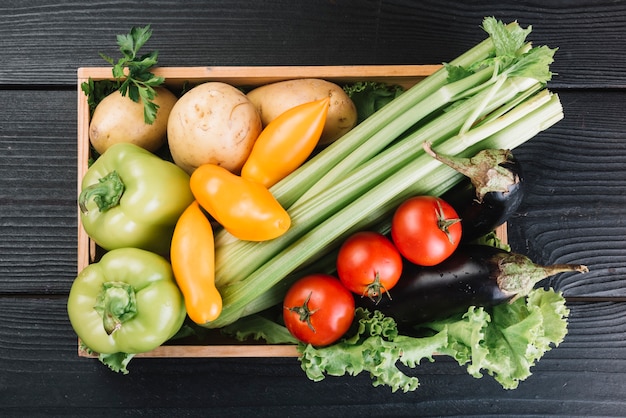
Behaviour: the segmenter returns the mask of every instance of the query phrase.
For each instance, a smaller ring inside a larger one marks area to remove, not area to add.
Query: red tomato
[[[355,310],[355,303],[352,294],[341,283],[338,279],[332,276],[323,274],[313,274],[300,279],[291,286],[284,299],[283,314],[285,325],[291,334],[300,341],[316,346],[323,346],[328,345],[336,341],[344,335],[350,327],[354,318]]]
[[[408,199],[399,206],[393,216],[391,233],[393,242],[404,257],[415,264],[426,266],[430,266],[438,264],[450,256],[458,246],[461,238],[462,230],[461,222],[455,210],[441,198],[430,196],[419,196]]]
[[[382,234],[370,231],[357,232],[347,239],[340,248],[337,258],[337,273],[343,285],[351,291],[362,296],[367,296],[373,301],[378,303],[384,293],[394,287],[400,278],[402,271],[402,257],[392,242]]]

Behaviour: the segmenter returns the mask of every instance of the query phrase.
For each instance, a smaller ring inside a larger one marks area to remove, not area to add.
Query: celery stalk
[[[557,95],[544,91],[532,105],[534,107],[527,115],[474,145],[469,147],[459,155],[470,157],[482,149],[515,148],[532,138],[537,134],[555,124],[563,118],[563,111]],[[421,178],[403,192],[390,201],[389,207],[376,211],[365,222],[361,221],[341,235],[339,239],[345,238],[355,231],[370,227],[376,223],[376,230],[387,231],[390,226],[390,214],[397,205],[409,196],[422,194],[441,195],[454,186],[463,176],[446,165],[439,163],[437,167],[427,176]],[[326,270],[335,258],[335,254],[331,253],[322,257],[325,261],[315,266],[288,276],[266,292],[252,300],[240,313],[244,316],[258,312],[280,303],[288,286],[298,278],[310,272]]]
[[[545,90],[537,94],[551,76],[548,68],[555,51],[545,47],[533,48],[524,42],[528,31],[516,24],[504,25],[492,18],[486,18],[483,25],[490,37],[400,96],[272,188],[272,192],[292,215],[292,228],[283,236],[269,242],[253,243],[234,240],[225,231],[216,234],[216,284],[222,294],[224,305],[221,316],[207,327],[215,328],[227,325],[244,316],[275,304],[288,285],[302,270],[333,250],[354,230],[369,227],[386,228],[390,213],[403,200],[413,194],[441,194],[453,186],[463,176],[424,153],[422,143],[430,140],[439,151],[449,155],[475,154],[480,149],[491,147],[512,149],[563,118],[559,98]]]
[[[305,193],[310,196],[323,189],[323,185],[332,184],[343,173],[372,157],[411,126],[439,107],[477,91],[496,81],[494,66],[491,60],[496,52],[495,43],[492,35],[452,61],[446,66],[421,81],[318,154],[305,164],[271,188],[272,193],[284,207],[288,208]],[[448,67],[471,67],[483,62],[487,63],[486,68],[455,82],[449,83]],[[232,237],[223,230],[216,233],[216,247],[232,241]],[[513,22],[503,27],[511,33],[524,33],[517,23]],[[403,116],[417,105],[417,110],[412,112],[414,117],[409,118]],[[322,177],[326,177],[319,185],[315,185]]]
[[[263,305],[260,300],[255,301],[260,295],[264,295],[285,277],[315,257],[325,252],[341,241],[342,237],[364,218],[380,212],[382,207],[389,209],[388,203],[405,193],[407,189],[416,190],[416,183],[421,187],[420,193],[427,193],[435,189],[449,178],[449,172],[441,168],[441,163],[426,154],[422,154],[398,170],[392,175],[373,187],[340,211],[327,218],[265,263],[242,281],[235,282],[220,289],[224,300],[224,308],[219,318],[208,326],[213,327],[224,326],[235,321],[240,317],[251,313],[249,305],[253,303],[256,308]],[[480,145],[482,141],[492,141],[484,144],[498,144],[505,138],[516,137],[511,141],[507,140],[507,144],[513,145],[522,143],[560,119],[562,110],[557,96],[544,93],[497,119],[477,127],[463,134],[455,136],[447,140],[438,147],[440,152],[450,155],[462,154]]]
[[[271,241],[259,243],[239,241],[216,246],[216,284],[219,288],[249,275],[288,245],[294,242],[305,233],[334,213],[343,209],[347,204],[390,176],[403,166],[423,154],[422,143],[427,140],[435,143],[448,138],[459,131],[469,116],[473,114],[477,104],[483,104],[485,95],[491,96],[491,102],[482,106],[483,112],[493,111],[516,97],[520,92],[537,90],[540,85],[534,79],[521,78],[507,80],[503,88],[494,95],[489,91],[478,94],[452,109],[398,142],[378,155],[364,163],[341,180],[332,185],[327,185],[317,194],[305,200],[306,194],[292,205],[289,211],[292,221],[292,226],[284,235]],[[421,107],[428,107],[431,102],[426,102]],[[244,258],[247,263],[239,263]]]
[[[345,173],[376,155],[402,134],[417,123],[447,105],[468,96],[466,92],[477,87],[484,88],[485,83],[491,80],[492,69],[486,68],[461,80],[443,86],[414,105],[393,121],[381,127],[367,141],[367,146],[347,155],[340,161],[334,165],[320,178],[306,190],[293,204],[294,205],[301,201],[305,200],[330,186]]]

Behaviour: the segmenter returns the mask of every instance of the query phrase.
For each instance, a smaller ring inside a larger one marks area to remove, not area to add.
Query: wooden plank
[[[532,369],[533,374],[514,391],[503,390],[489,375],[479,379],[471,378],[464,369],[448,358],[438,357],[434,363],[425,362],[409,373],[420,380],[421,386],[413,393],[392,393],[385,387],[374,388],[368,375],[329,377],[319,382],[309,381],[295,358],[211,359],[183,359],[141,358],[132,360],[127,376],[114,373],[94,359],[78,358],[75,351],[75,336],[69,325],[65,312],[65,298],[5,297],[0,297],[0,348],[0,373],[2,377],[0,414],[4,416],[60,415],[71,409],[74,415],[96,415],[124,408],[126,414],[139,413],[154,415],[201,415],[207,411],[220,416],[245,416],[256,410],[260,416],[271,416],[335,414],[344,409],[349,416],[411,416],[415,414],[435,416],[458,415],[460,407],[465,415],[497,415],[620,416],[626,406],[622,388],[626,385],[626,303],[593,303],[571,304],[570,331],[563,343],[551,351]]]
[[[77,162],[75,142],[76,126],[75,91],[40,91],[0,90],[0,178],[0,290],[0,294],[13,293],[57,294],[66,292],[77,271],[75,260],[76,254],[76,166]]]
[[[406,88],[412,86],[416,80],[427,76],[440,69],[441,65],[343,65],[339,66],[235,66],[215,67],[158,67],[153,70],[154,74],[165,78],[169,86],[182,86],[183,83],[196,84],[209,81],[220,81],[237,86],[257,86],[290,79],[309,78],[321,78],[338,83],[353,82],[356,74],[361,81],[377,81],[398,84]],[[79,84],[91,78],[95,80],[104,80],[112,78],[111,67],[82,67],[77,70],[77,79]]]
[[[626,3],[610,1],[590,2],[579,1],[571,2],[547,1],[530,5],[518,2],[485,1],[468,6],[456,1],[416,1],[404,0],[369,2],[351,0],[336,2],[317,0],[302,4],[284,0],[273,1],[271,8],[261,2],[237,1],[186,2],[183,8],[178,0],[163,0],[157,7],[145,8],[138,24],[136,5],[118,0],[82,4],[79,8],[72,3],[56,2],[53,7],[41,0],[30,0],[25,14],[23,1],[7,0],[0,16],[0,32],[4,45],[0,52],[0,85],[74,85],[75,69],[82,66],[100,66],[106,63],[97,55],[101,52],[118,57],[115,35],[127,33],[131,26],[151,23],[155,33],[145,48],[159,49],[161,66],[327,65],[368,64],[372,65],[440,63],[449,61],[484,37],[480,24],[484,16],[495,16],[505,21],[519,20],[521,25],[533,25],[532,41],[559,48],[554,69],[559,74],[554,81],[554,85],[586,87],[621,86],[626,66],[626,57],[614,51],[623,50],[623,39],[618,32],[626,23]]]
[[[560,94],[565,112],[564,120],[515,150],[515,154],[523,165],[528,186],[524,200],[517,216],[509,221],[510,242],[514,249],[528,255],[538,263],[580,263],[588,265],[590,272],[586,274],[565,274],[554,277],[546,282],[561,290],[569,297],[626,297],[626,263],[626,211],[626,170],[626,149],[623,145],[623,107],[626,103],[626,92],[622,90],[610,91],[605,90],[593,92],[564,92]]]

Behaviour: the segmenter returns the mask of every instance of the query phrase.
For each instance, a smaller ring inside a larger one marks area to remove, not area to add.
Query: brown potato
[[[331,82],[320,79],[308,78],[283,81],[265,85],[251,90],[247,95],[259,112],[264,126],[285,111],[300,104],[317,100],[330,96],[331,100],[324,130],[318,145],[327,145],[342,136],[356,125],[357,119],[357,111],[354,104],[341,87]]]
[[[220,82],[206,82],[191,89],[182,96],[171,111],[168,122],[168,141],[171,154],[175,163],[190,174],[202,164],[210,163],[219,165],[238,175],[249,154],[256,139],[262,130],[262,125],[260,117],[254,106],[240,90],[228,84]]]
[[[141,101],[136,102],[116,91],[104,98],[97,106],[91,119],[89,130],[89,136],[91,143],[96,151],[102,155],[111,145],[121,142],[129,142],[153,152],[165,144],[167,131],[167,121],[171,110],[177,100],[176,96],[164,87],[157,87],[154,102],[159,106],[155,120],[152,124],[146,124],[144,120],[144,106]]]

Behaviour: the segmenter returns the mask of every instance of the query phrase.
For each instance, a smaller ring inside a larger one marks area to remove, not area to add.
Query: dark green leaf
[[[143,27],[132,27],[130,34],[133,40],[134,44],[134,50],[136,56],[136,54],[150,38],[152,34],[152,29],[151,31],[150,25]]]
[[[128,35],[117,35],[117,42],[123,55],[128,59],[134,59],[134,53],[135,49],[133,40],[132,36]]]
[[[136,85],[132,84],[128,86],[128,96],[132,101],[137,102],[139,101],[140,96],[139,89]]]
[[[146,123],[153,123],[158,106],[152,102],[155,96],[155,92],[153,88],[160,85],[165,81],[163,77],[158,77],[151,73],[150,69],[157,64],[158,52],[153,51],[137,58],[140,48],[150,39],[152,32],[150,25],[143,27],[133,27],[128,34],[117,36],[117,41],[122,57],[116,60],[101,53],[102,58],[113,66],[112,71],[113,77],[118,81],[120,93],[137,103],[141,99],[144,105],[144,115]]]

